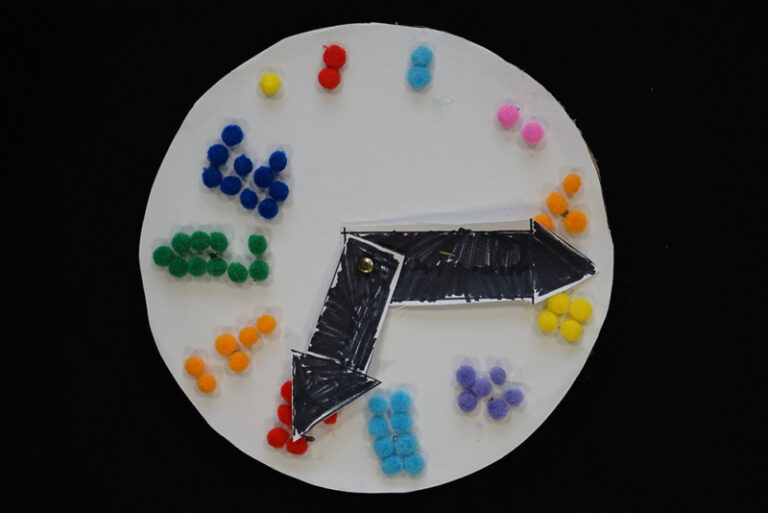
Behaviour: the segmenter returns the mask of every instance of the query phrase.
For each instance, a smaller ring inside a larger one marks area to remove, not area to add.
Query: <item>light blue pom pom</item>
[[[416,438],[412,434],[408,433],[403,433],[405,434],[398,435],[397,439],[394,444],[394,448],[398,455],[406,456],[415,452],[418,447],[418,443]]]
[[[390,422],[394,431],[398,433],[402,433],[406,432],[410,430],[413,424],[412,418],[409,414],[405,413],[394,413],[390,418]]]
[[[385,418],[381,416],[373,416],[369,422],[368,427],[369,433],[373,436],[377,438],[382,437],[388,434],[389,428],[387,422]]]
[[[431,80],[431,74],[428,68],[414,66],[409,69],[408,74],[408,81],[411,86],[415,89],[420,89],[428,85]]]
[[[429,48],[425,46],[420,46],[414,50],[411,55],[411,59],[413,66],[427,67],[430,63],[433,56],[433,52]]]
[[[386,458],[381,461],[381,468],[385,475],[391,476],[396,474],[403,470],[403,461],[399,456],[393,455]]]
[[[412,476],[419,475],[424,470],[425,466],[425,461],[423,457],[419,454],[412,454],[403,458],[403,466],[406,473]]]
[[[373,396],[368,402],[368,407],[371,412],[375,415],[382,415],[386,412],[387,408],[387,403],[385,399],[380,396]]]
[[[385,436],[377,439],[374,443],[373,446],[374,451],[379,458],[383,459],[393,454],[395,450],[395,444],[389,436]]]
[[[411,399],[410,395],[406,391],[398,390],[391,395],[390,400],[390,405],[393,411],[402,413],[407,412],[409,408],[411,403]]]

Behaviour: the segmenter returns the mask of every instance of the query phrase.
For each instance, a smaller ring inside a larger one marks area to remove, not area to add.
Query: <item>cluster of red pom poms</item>
[[[275,448],[280,448],[284,446],[289,453],[296,455],[304,454],[308,448],[308,443],[304,438],[300,438],[296,441],[292,440],[287,429],[280,426],[269,431],[267,438],[268,444]],[[291,405],[292,397],[292,385],[291,381],[286,381],[281,387],[280,393],[285,402],[278,407],[277,414],[279,421],[289,427],[292,425],[292,409]],[[337,413],[334,414],[323,421],[327,424],[334,424],[337,419]]]
[[[326,89],[331,90],[335,88],[339,85],[341,78],[339,70],[346,63],[346,51],[341,47],[337,45],[332,45],[324,48],[326,48],[323,56],[323,60],[327,67],[320,71],[318,75],[318,80],[321,86]]]

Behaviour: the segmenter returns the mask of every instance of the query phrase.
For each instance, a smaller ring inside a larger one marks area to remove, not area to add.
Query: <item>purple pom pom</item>
[[[475,382],[476,378],[476,374],[475,370],[472,366],[466,365],[462,365],[456,372],[456,378],[458,382],[462,387],[467,388],[471,387]]]
[[[463,411],[468,413],[472,411],[476,408],[478,401],[477,397],[472,391],[466,390],[460,394],[458,398],[458,402],[459,408]]]
[[[486,378],[480,378],[473,384],[471,388],[472,392],[479,397],[485,397],[491,393],[491,385],[490,381]]]
[[[503,400],[494,398],[489,401],[488,406],[488,410],[491,417],[495,420],[501,420],[506,416],[508,412],[508,408],[507,403]]]
[[[505,400],[512,406],[516,406],[520,405],[524,398],[523,394],[521,390],[514,388],[510,388],[512,389],[507,390],[504,396]]]
[[[506,381],[506,373],[503,368],[496,366],[490,370],[490,377],[492,382],[497,385],[503,385]]]

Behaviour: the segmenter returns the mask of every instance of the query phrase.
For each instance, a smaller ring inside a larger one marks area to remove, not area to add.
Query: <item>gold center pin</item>
[[[368,257],[365,257],[359,260],[358,267],[359,271],[364,274],[368,274],[372,272],[374,268],[374,263],[372,259]]]

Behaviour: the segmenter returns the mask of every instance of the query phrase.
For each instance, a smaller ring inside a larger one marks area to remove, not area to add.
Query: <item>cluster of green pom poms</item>
[[[191,235],[181,232],[175,234],[172,239],[170,247],[164,245],[157,248],[153,254],[153,261],[159,266],[168,268],[170,274],[177,278],[181,278],[188,274],[197,277],[203,276],[206,272],[213,277],[219,277],[226,272],[231,281],[238,283],[246,282],[249,274],[254,281],[263,281],[269,276],[269,266],[265,261],[257,259],[247,269],[243,264],[236,262],[229,263],[219,255],[227,250],[228,241],[225,235],[219,232],[208,233],[201,231],[196,231]],[[267,247],[266,237],[254,233],[248,240],[249,251],[258,257],[263,255]],[[207,261],[202,255],[193,255],[188,260],[183,256],[191,251],[203,253],[210,248],[212,250]]]

